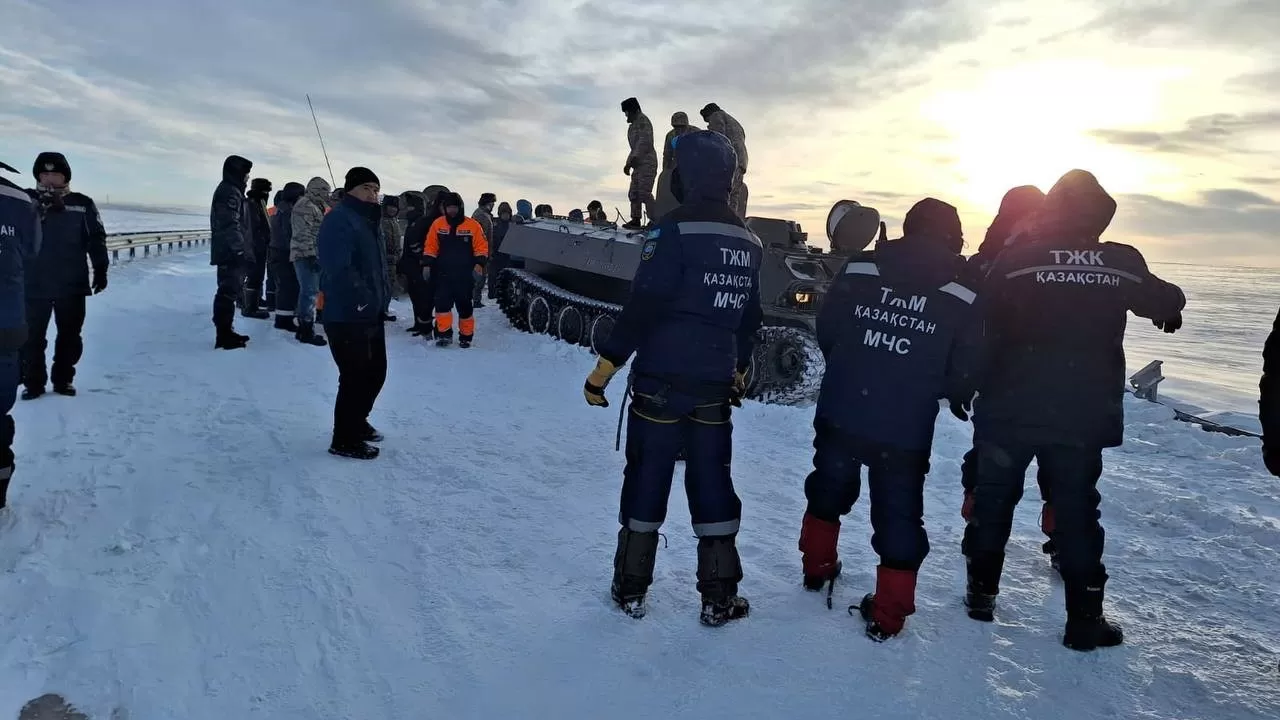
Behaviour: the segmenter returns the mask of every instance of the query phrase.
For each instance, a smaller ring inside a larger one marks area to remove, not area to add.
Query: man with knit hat
[[[38,184],[32,193],[40,212],[43,238],[40,251],[26,270],[26,309],[29,332],[24,355],[24,399],[33,399],[44,394],[46,381],[51,379],[54,391],[68,397],[77,394],[74,385],[75,367],[83,353],[82,329],[86,313],[86,297],[106,289],[109,260],[106,245],[106,231],[95,203],[90,197],[70,190],[71,168],[62,153],[42,152],[35,161],[32,173]],[[51,318],[57,326],[52,371],[46,375],[45,353],[47,346],[46,335]],[[93,267],[92,281],[86,263],[86,253]]]
[[[483,232],[488,246],[493,247],[493,213],[497,196],[493,193],[487,192],[481,194],[476,210],[472,214],[472,218],[478,222]],[[484,307],[482,300],[482,293],[486,283],[487,273],[481,274],[475,285],[473,293],[473,305],[477,308]]]
[[[5,507],[7,491],[15,469],[15,460],[12,449],[16,426],[11,414],[20,378],[21,352],[28,335],[25,289],[27,266],[40,252],[42,229],[35,200],[15,184],[0,176],[0,258],[5,259],[0,264],[0,508]],[[0,170],[15,173],[19,171],[0,161]]]
[[[659,160],[655,149],[652,123],[642,110],[636,97],[629,97],[620,104],[628,123],[627,135],[629,150],[623,173],[632,177],[628,195],[631,205],[631,220],[623,225],[623,229],[636,230],[643,228],[642,209],[647,212],[651,221],[655,220],[653,187],[658,174]]]
[[[387,274],[386,250],[380,235],[382,212],[379,202],[380,180],[366,167],[353,167],[346,173],[343,198],[323,220],[317,239],[317,256],[325,302],[323,323],[332,355],[339,372],[339,386],[335,402],[331,454],[357,459],[373,459],[379,455],[378,447],[371,445],[384,437],[368,423],[368,417],[385,381],[387,362],[384,324],[382,319],[390,292]]]

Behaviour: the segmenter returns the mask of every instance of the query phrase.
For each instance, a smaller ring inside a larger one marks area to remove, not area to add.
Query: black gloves
[[[1165,320],[1153,320],[1153,325],[1166,333],[1173,334],[1183,326],[1183,319],[1180,312],[1172,318]]]
[[[92,290],[93,294],[98,294],[107,288],[108,284],[106,268],[95,268],[93,273]]]

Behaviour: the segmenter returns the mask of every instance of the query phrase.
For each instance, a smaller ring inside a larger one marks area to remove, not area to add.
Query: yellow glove
[[[588,376],[584,385],[584,397],[589,405],[601,407],[608,407],[609,403],[604,395],[604,391],[613,376],[618,372],[619,368],[605,358],[601,357],[597,361],[596,366]]]

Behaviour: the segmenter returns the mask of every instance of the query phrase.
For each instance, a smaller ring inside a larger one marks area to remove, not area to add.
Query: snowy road
[[[593,361],[586,352],[510,330],[491,307],[480,312],[475,348],[439,350],[391,329],[389,380],[371,420],[389,436],[372,464],[333,458],[325,452],[336,375],[327,350],[305,347],[263,321],[237,321],[254,338],[247,351],[214,352],[209,317],[213,278],[204,253],[144,260],[115,270],[109,291],[91,300],[77,399],[49,396],[18,406],[17,476],[0,529],[0,718],[43,692],[60,692],[95,718],[173,719],[780,718],[1263,719],[1280,717],[1280,484],[1264,473],[1254,441],[1210,435],[1171,421],[1162,407],[1131,404],[1128,443],[1109,455],[1104,488],[1112,614],[1127,630],[1128,645],[1083,656],[1061,648],[1062,590],[1040,552],[1034,488],[1020,512],[996,625],[970,622],[962,611],[958,467],[968,428],[942,417],[926,512],[934,549],[922,572],[918,612],[899,641],[875,646],[843,609],[871,588],[873,571],[864,504],[850,517],[842,543],[847,573],[832,611],[800,588],[796,541],[810,454],[810,411],[752,404],[737,416],[736,477],[745,506],[741,545],[754,615],[718,631],[698,625],[693,580],[694,549],[682,492],[675,490],[649,616],[637,622],[612,611],[607,600],[622,457],[612,449],[616,413],[585,407],[579,388]]]

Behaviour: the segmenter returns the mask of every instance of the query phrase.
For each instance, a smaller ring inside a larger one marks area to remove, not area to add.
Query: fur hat
[[[54,172],[62,174],[69,184],[72,177],[71,169],[66,158],[62,153],[47,151],[38,154],[33,167],[33,175],[38,182],[39,175],[44,172]]]

